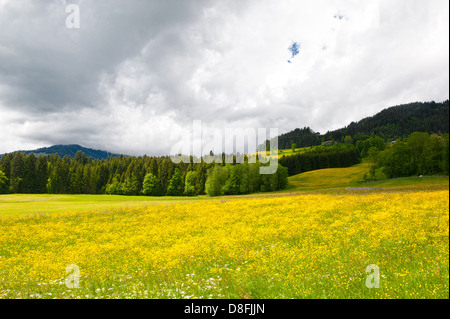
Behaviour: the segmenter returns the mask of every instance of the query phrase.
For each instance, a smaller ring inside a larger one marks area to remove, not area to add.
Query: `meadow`
[[[376,189],[380,190],[385,189],[405,191],[403,190],[431,190],[448,189],[449,185],[449,180],[448,176],[425,176],[421,177],[417,176],[389,179],[372,182],[364,182],[364,174],[368,172],[370,163],[363,162],[352,166],[344,168],[330,168],[311,171],[289,177],[287,191],[295,192],[302,191],[317,191],[347,189],[357,188],[364,189]]]
[[[326,191],[317,191],[321,186],[306,183],[313,171],[291,177],[290,193],[227,197],[164,198],[80,195],[0,195],[0,298],[313,298],[449,298],[449,201],[448,178],[434,177],[385,181],[370,189],[362,191],[345,189],[349,186],[358,186],[360,165],[349,169],[340,169],[340,175],[334,171],[321,170],[314,173],[331,180],[348,175],[348,180],[330,185]],[[69,288],[65,286],[66,266],[76,264],[80,271],[80,288]],[[380,288],[367,288],[365,267],[376,264],[380,271]]]
[[[297,154],[302,153],[313,150],[315,147],[316,146],[311,146],[309,147],[295,148],[294,151],[291,149],[279,149],[276,157],[279,159],[280,158],[284,156],[296,155]],[[271,151],[267,151],[265,152],[266,156],[269,156],[272,158],[275,158],[275,156],[270,156],[271,155]],[[255,156],[259,153],[252,153],[248,155],[251,156]]]
[[[207,200],[211,198],[205,196],[201,197],[175,197],[167,196],[161,197],[139,196],[103,195],[64,195],[42,194],[13,194],[11,195],[0,195],[0,216],[7,216],[33,214],[48,214],[64,212],[76,212],[90,210],[102,210],[116,208],[127,208],[136,207],[174,202],[186,202],[200,200]]]

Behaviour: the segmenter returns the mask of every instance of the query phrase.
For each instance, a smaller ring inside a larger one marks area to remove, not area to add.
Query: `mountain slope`
[[[425,189],[429,190],[436,189],[448,189],[449,185],[449,180],[448,176],[425,176],[421,177],[415,176],[390,179],[373,182],[363,183],[364,175],[368,172],[370,164],[365,162],[344,168],[330,168],[311,171],[302,173],[288,177],[288,187],[284,190],[277,191],[280,193],[285,192],[316,191],[323,191],[332,189],[336,190],[338,189],[358,192],[385,188],[390,189],[402,189],[406,190],[419,189]]]
[[[37,157],[39,155],[58,154],[62,158],[66,156],[73,158],[78,151],[83,152],[87,157],[91,157],[93,160],[100,159],[98,160],[106,159],[111,156],[116,157],[120,156],[118,154],[114,154],[106,151],[93,149],[80,146],[81,145],[72,144],[70,145],[56,145],[49,147],[39,148],[35,150],[21,151],[26,154],[34,153]]]
[[[390,107],[381,111],[373,116],[364,118],[357,122],[352,122],[348,126],[320,135],[308,127],[301,129],[296,129],[278,136],[278,149],[287,149],[291,148],[291,140],[295,143],[297,148],[319,145],[323,141],[327,141],[331,140],[340,141],[347,136],[351,136],[354,141],[370,136],[372,133],[385,139],[395,139],[400,137],[404,137],[416,131],[432,133],[449,133],[449,100],[439,103],[433,102],[417,102]],[[257,149],[261,149],[261,144]]]
[[[432,133],[449,133],[449,100],[440,103],[432,102],[417,102],[390,107],[385,109],[371,117],[365,118],[355,123],[353,122],[346,127],[334,131],[328,132],[324,135],[325,140],[330,140],[332,139],[340,141],[343,137],[349,135],[353,137],[360,135],[371,135],[372,133],[386,139],[393,139],[407,136],[416,131]]]

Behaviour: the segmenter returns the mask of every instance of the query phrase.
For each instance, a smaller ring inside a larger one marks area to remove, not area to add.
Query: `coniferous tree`
[[[22,193],[22,183],[24,174],[24,159],[25,155],[24,154],[20,152],[15,152],[11,160],[11,168],[9,180],[10,182],[10,189],[12,193]]]
[[[68,193],[69,187],[69,168],[66,161],[62,160],[57,156],[51,166],[50,172],[47,184],[47,189],[48,193],[57,194],[64,194]]]
[[[46,186],[48,178],[48,161],[47,157],[43,156],[39,156],[38,158],[37,156],[36,167],[36,192],[39,193],[46,193]]]
[[[132,173],[132,175],[131,176],[126,178],[122,186],[122,190],[123,194],[128,195],[138,195],[140,190],[140,184],[136,174]]]
[[[14,153],[10,153],[3,155],[0,159],[0,170],[2,170],[9,181],[10,178],[11,170],[11,162],[12,158],[14,155]]]
[[[4,172],[0,170],[0,194],[4,194],[8,193],[9,187],[9,183],[8,179],[4,173]]]
[[[37,193],[37,186],[36,179],[37,177],[36,172],[37,160],[34,154],[32,153],[25,157],[24,158],[22,177],[21,192],[30,194],[33,193]]]
[[[98,175],[96,184],[96,188],[99,193],[104,193],[106,188],[107,183],[109,178],[109,171],[107,166],[105,163],[101,163],[99,168],[98,171]]]

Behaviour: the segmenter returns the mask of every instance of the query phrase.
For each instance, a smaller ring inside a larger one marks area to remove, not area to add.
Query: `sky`
[[[277,128],[279,134],[307,126],[320,133],[343,127],[391,106],[418,101],[443,101],[449,99],[449,0],[281,0],[242,0],[238,1],[170,0],[57,0],[0,0],[0,153],[32,149],[59,144],[74,144],[130,155],[167,155],[180,135],[192,130],[194,121],[200,121],[204,129],[240,128],[244,129]],[[74,22],[72,11],[65,12],[70,3],[79,7],[79,28],[68,28],[67,20]]]

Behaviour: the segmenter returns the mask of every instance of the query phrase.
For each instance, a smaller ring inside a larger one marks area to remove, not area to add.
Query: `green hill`
[[[94,160],[101,160],[106,159],[111,156],[116,157],[120,156],[118,154],[114,154],[106,151],[93,149],[80,146],[81,145],[72,144],[70,145],[56,145],[49,147],[39,148],[34,150],[20,151],[21,152],[27,154],[27,155],[33,153],[35,156],[57,154],[62,158],[66,156],[74,158],[77,152],[79,151],[83,152],[86,157],[90,157]]]
[[[439,103],[433,102],[417,102],[390,107],[385,109],[373,116],[365,118],[357,122],[352,122],[346,127],[334,131],[328,132],[324,135],[324,140],[332,140],[341,141],[345,136],[349,135],[355,140],[361,139],[372,134],[379,136],[385,139],[393,139],[402,138],[407,136],[414,132],[440,133],[442,134],[449,133],[449,100]]]
[[[347,136],[351,136],[354,141],[366,138],[372,134],[379,136],[386,140],[405,137],[416,131],[432,133],[449,133],[449,100],[439,103],[433,102],[417,102],[390,107],[383,110],[373,116],[364,118],[357,122],[352,122],[347,126],[333,131],[329,131],[324,134],[320,134],[308,127],[300,128],[291,131],[278,136],[278,149],[291,149],[291,142],[295,143],[297,148],[300,148],[318,145],[325,141],[342,141]],[[264,145],[259,145],[257,149],[261,149]]]
[[[437,189],[442,187],[448,189],[449,187],[449,176],[427,176],[421,177],[417,176],[401,178],[390,179],[374,182],[364,183],[364,174],[368,172],[369,168],[369,163],[364,162],[350,167],[342,168],[330,168],[311,171],[295,175],[288,178],[288,186],[286,190],[291,192],[304,191],[314,191],[336,189],[358,190],[382,189],[402,188],[403,189]]]

